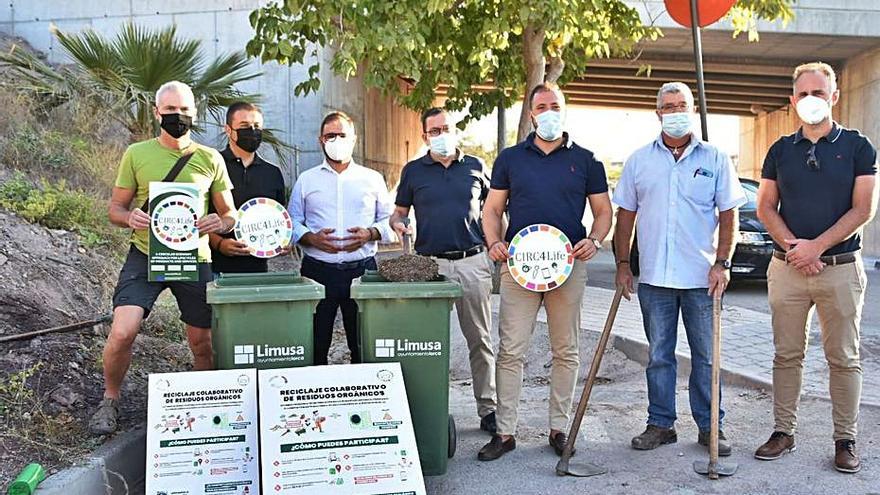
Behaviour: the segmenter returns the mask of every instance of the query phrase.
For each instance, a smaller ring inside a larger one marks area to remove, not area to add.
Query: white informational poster
[[[399,363],[389,363],[260,370],[261,470],[265,494],[298,495],[386,495],[425,495],[425,488],[403,380]]]
[[[147,437],[146,493],[174,495],[257,495],[261,493],[259,479],[257,378],[255,369],[155,374],[149,375]]]

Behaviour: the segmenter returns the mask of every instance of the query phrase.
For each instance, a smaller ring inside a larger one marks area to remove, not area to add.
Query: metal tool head
[[[695,472],[702,475],[706,475],[711,479],[717,479],[721,476],[731,476],[735,474],[738,468],[738,464],[734,463],[714,463],[714,466],[711,462],[703,461],[694,461],[693,466]]]
[[[408,233],[403,234],[402,242],[403,252],[407,255],[412,254],[412,236]],[[407,216],[402,219],[404,226],[408,229],[410,224],[410,220]]]
[[[588,477],[607,473],[607,469],[594,464],[580,462],[570,463],[570,459],[564,458],[559,460],[556,466],[556,474],[559,476],[563,476]]]

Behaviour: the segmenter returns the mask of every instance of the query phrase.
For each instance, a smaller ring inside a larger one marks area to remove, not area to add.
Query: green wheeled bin
[[[454,421],[449,411],[450,312],[454,300],[462,295],[461,286],[445,279],[429,282],[389,282],[372,270],[353,282],[351,292],[359,307],[360,346],[363,363],[399,362],[403,373],[422,469],[424,475],[441,475],[446,472],[448,459],[455,453],[456,434]]]
[[[251,368],[263,369],[308,366],[313,364],[314,339],[313,330],[313,316],[317,303],[324,298],[324,286],[293,272],[272,272],[268,273],[240,273],[222,274],[207,286],[207,302],[212,305],[213,314],[212,339],[217,369]]]

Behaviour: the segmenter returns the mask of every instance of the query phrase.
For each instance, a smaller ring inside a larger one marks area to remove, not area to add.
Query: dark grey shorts
[[[149,282],[147,269],[148,263],[148,257],[132,245],[120,273],[113,297],[113,309],[122,306],[137,306],[144,309],[144,319],[148,316],[159,294],[166,288],[170,289],[178,303],[178,307],[181,313],[181,321],[189,325],[202,328],[211,328],[211,308],[206,301],[206,283],[212,279],[211,267],[210,263],[199,263],[199,282]]]

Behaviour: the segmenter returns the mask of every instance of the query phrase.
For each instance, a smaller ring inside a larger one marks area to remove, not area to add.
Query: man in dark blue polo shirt
[[[522,381],[523,361],[541,304],[547,311],[552,357],[549,409],[550,425],[549,442],[559,456],[567,440],[563,430],[567,428],[578,371],[578,335],[580,324],[580,307],[586,280],[586,261],[595,255],[611,226],[612,211],[604,168],[591,152],[575,144],[563,130],[564,95],[554,83],[537,85],[530,93],[530,113],[536,130],[523,142],[502,151],[495,161],[490,188],[483,213],[483,225],[491,259],[502,262],[508,258],[508,243],[520,229],[538,223],[549,224],[563,231],[573,245],[572,255],[576,260],[569,277],[561,286],[547,292],[532,292],[520,286],[506,268],[501,272],[500,345],[496,360],[497,404],[497,435],[478,453],[479,460],[493,460],[516,447],[514,436],[517,424],[517,409]],[[588,202],[594,219],[589,235],[581,222]],[[503,235],[501,219],[505,211],[509,211],[509,228]]]
[[[227,109],[225,130],[229,142],[227,148],[221,152],[230,178],[234,186],[233,193],[234,204],[236,209],[254,197],[263,197],[273,199],[282,205],[286,205],[283,177],[278,167],[262,159],[256,152],[262,141],[263,116],[261,110],[255,105],[245,102],[235,102]],[[210,244],[212,252],[212,269],[214,273],[241,273],[264,272],[268,270],[268,260],[252,256],[246,244],[235,239],[232,232],[225,234],[210,234]]]
[[[803,126],[794,134],[782,137],[770,148],[764,163],[758,197],[758,215],[772,236],[776,250],[768,270],[768,296],[772,314],[775,354],[773,365],[774,431],[769,440],[756,451],[755,457],[762,460],[774,460],[795,449],[794,437],[810,319],[815,305],[821,322],[823,346],[830,373],[829,383],[834,427],[835,466],[840,472],[855,473],[861,468],[855,445],[862,380],[859,352],[859,326],[867,281],[860,253],[862,228],[876,212],[877,169],[876,151],[869,141],[857,131],[843,128],[832,120],[831,109],[838,100],[839,94],[833,69],[823,62],[800,65],[794,72],[792,104],[796,109]]]
[[[415,248],[419,254],[433,257],[438,264],[441,274],[461,285],[464,293],[455,303],[462,332],[468,345],[474,395],[483,430],[495,433],[496,420],[495,361],[490,334],[491,324],[491,308],[489,299],[493,266],[486,254],[480,216],[481,208],[489,189],[489,182],[483,162],[478,158],[464,153],[458,148],[454,125],[445,111],[440,108],[431,108],[422,114],[423,139],[430,149],[425,155],[408,163],[403,169],[397,194],[395,210],[389,221],[400,237],[412,230],[403,223],[412,206],[415,210],[417,233]]]

